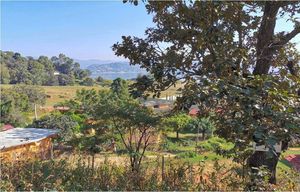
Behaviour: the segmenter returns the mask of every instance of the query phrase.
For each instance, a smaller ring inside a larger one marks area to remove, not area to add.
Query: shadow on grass
[[[281,159],[283,160],[278,161],[290,168],[292,168],[292,167],[291,163],[287,160],[285,159]]]
[[[197,136],[193,135],[185,135],[184,137],[180,138],[179,136],[178,140],[176,137],[168,136],[167,137],[168,140],[174,143],[180,143],[184,142],[191,141],[195,142],[197,140]],[[199,143],[200,141],[204,141],[205,139],[203,140],[201,135],[200,137],[199,135]]]

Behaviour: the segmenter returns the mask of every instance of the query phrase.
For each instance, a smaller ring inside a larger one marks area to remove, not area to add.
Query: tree
[[[0,51],[1,57],[1,81],[4,83],[18,84],[21,83],[25,84],[42,85],[58,85],[59,83],[62,85],[73,85],[75,80],[81,80],[86,78],[91,75],[89,70],[82,70],[79,63],[74,63],[73,60],[62,54],[59,55],[59,57],[52,57],[50,61],[49,58],[45,56],[40,56],[37,60],[32,57],[23,57],[21,54],[7,51],[4,52]],[[58,71],[61,74],[58,76],[54,73]]]
[[[113,93],[119,97],[127,97],[129,95],[128,90],[128,86],[126,80],[119,78],[118,78],[114,80],[113,81],[111,85],[111,89]]]
[[[81,85],[88,86],[93,86],[94,84],[94,80],[91,78],[88,77],[84,79],[81,83]]]
[[[60,74],[59,76],[58,74],[58,79],[59,85],[67,86],[68,85],[74,85],[75,81],[74,83],[74,76],[72,75]]]
[[[63,142],[64,141],[70,141],[73,136],[73,132],[78,129],[79,125],[77,121],[75,120],[70,116],[66,114],[54,113],[53,114],[47,115],[42,117],[42,118],[34,120],[34,122],[29,126],[39,128],[53,129],[56,129],[60,131],[59,134]]]
[[[44,105],[46,101],[46,95],[44,89],[41,88],[36,86],[22,85],[17,85],[13,87],[13,90],[17,93],[25,95],[28,97],[28,101],[30,105],[33,109],[34,107],[35,115],[36,120],[37,118],[37,105]]]
[[[209,2],[197,1],[188,3],[184,1],[166,2],[150,2],[146,3],[146,10],[154,16],[153,20],[156,26],[146,30],[146,38],[142,38],[127,36],[122,37],[123,42],[112,45],[116,55],[126,57],[133,65],[138,64],[153,74],[154,80],[152,84],[145,87],[140,91],[152,91],[158,95],[164,90],[173,85],[180,79],[185,79],[182,98],[179,98],[177,104],[183,108],[187,108],[191,103],[185,103],[193,98],[193,102],[202,106],[201,110],[209,112],[222,108],[216,116],[219,120],[217,132],[226,139],[235,142],[235,149],[243,151],[248,146],[250,142],[259,140],[270,148],[268,152],[254,152],[249,159],[249,166],[257,168],[263,165],[267,166],[271,173],[270,183],[275,183],[276,167],[280,153],[276,153],[272,147],[277,142],[286,142],[299,131],[299,121],[296,120],[299,115],[299,97],[296,92],[299,88],[299,77],[297,73],[298,54],[294,47],[289,41],[300,32],[300,25],[296,17],[300,10],[300,2]],[[278,18],[284,18],[295,26],[291,31],[275,32],[275,25]],[[228,122],[227,126],[221,126],[221,120]],[[292,58],[293,61],[288,62],[287,58]],[[235,118],[239,119],[239,123]]]
[[[100,83],[104,82],[105,79],[103,77],[99,76],[96,78],[96,82]]]
[[[45,71],[44,65],[40,63],[32,58],[33,59],[29,59],[28,64],[28,70],[30,74],[30,78],[33,85],[42,85],[45,81],[46,74]]]
[[[96,105],[96,109],[94,114],[95,118],[106,121],[107,125],[111,126],[116,133],[121,137],[121,141],[124,145],[128,153],[130,160],[130,164],[132,171],[137,172],[139,171],[142,160],[144,156],[145,152],[150,144],[150,138],[154,135],[157,128],[156,126],[159,119],[147,108],[140,105],[137,101],[130,98],[121,98],[117,97],[112,93],[107,93],[101,95],[100,102]]]
[[[1,77],[0,81],[1,79],[1,84],[8,84],[10,81],[10,76],[9,71],[5,64],[1,64],[0,68],[1,67],[0,71],[1,69]]]
[[[98,92],[94,89],[88,89],[90,90],[85,89],[81,89],[83,90],[78,90],[76,93],[75,101],[78,102],[79,106],[79,109],[83,111],[87,114],[92,115],[94,112],[98,103],[99,103],[99,99],[103,96],[100,95],[106,94],[103,90],[103,92],[96,93]]]
[[[152,79],[154,78],[149,75],[138,75],[138,77],[136,79],[136,83],[129,87],[130,93],[131,96],[135,98],[143,97],[145,98],[149,96],[150,95],[149,93],[145,95],[146,94],[142,91],[145,90],[152,85],[154,80]]]
[[[17,57],[16,56],[15,64],[12,66],[10,66],[10,71],[11,83],[14,84],[21,83],[30,84],[32,83],[30,78],[30,74],[27,69],[28,68],[27,63],[27,61],[21,58]]]
[[[191,121],[191,117],[188,115],[184,113],[179,113],[172,116],[168,117],[163,120],[163,125],[172,130],[176,132],[176,138],[179,139],[179,132],[183,130],[183,129],[187,127],[187,126],[190,122]]]
[[[47,85],[49,86],[54,85],[58,85],[58,80],[57,76],[54,75],[55,69],[53,64],[51,60],[49,60],[49,58],[45,56],[41,56],[38,58],[38,62],[43,65],[45,70],[45,74],[43,75],[45,75],[43,85]]]
[[[15,126],[20,126],[25,124],[26,119],[23,113],[26,112],[30,111],[31,108],[29,107],[28,96],[24,94],[15,92],[12,88],[1,88],[0,101],[1,110],[0,117],[0,122],[3,123],[7,123],[11,124]]]
[[[205,134],[211,134],[211,136],[212,136],[215,129],[215,126],[210,118],[202,117],[203,118],[198,117],[191,119],[191,120],[188,125],[193,131],[197,131],[197,133],[201,132],[202,134],[202,138],[204,141],[205,137]]]

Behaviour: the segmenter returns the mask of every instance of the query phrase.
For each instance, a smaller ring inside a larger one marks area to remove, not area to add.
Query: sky
[[[10,2],[1,2],[1,50],[11,50],[29,56],[37,56],[42,55],[51,56],[63,53],[72,58],[81,59],[121,60],[115,56],[111,48],[113,44],[121,40],[121,35],[131,35],[143,37],[145,28],[152,26],[152,17],[147,13],[144,5],[135,6],[127,3],[123,5],[122,1],[92,1],[88,2],[78,1],[69,2],[65,1],[40,2],[40,1],[23,2],[18,1]]]
[[[152,22],[152,16],[147,14],[146,10],[142,2],[137,7],[127,3],[123,5],[122,1],[31,1],[1,1],[1,50],[18,52],[25,56],[30,56],[37,57],[41,55],[52,56],[63,53],[72,58],[77,59],[123,60],[125,59],[115,56],[111,48],[113,44],[121,40],[121,36],[128,35],[143,37],[145,29],[154,25]],[[277,22],[276,31],[288,31],[292,29],[292,25],[282,19]],[[297,47],[300,52],[300,34],[293,39],[294,42],[298,43]]]

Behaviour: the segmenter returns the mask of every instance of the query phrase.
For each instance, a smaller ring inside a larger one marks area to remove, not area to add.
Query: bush
[[[186,151],[188,152],[183,152],[178,154],[176,157],[180,158],[184,158],[182,159],[187,158],[194,158],[198,156],[198,154],[192,151]]]
[[[46,115],[39,119],[34,121],[29,127],[43,128],[52,129],[58,129],[59,131],[60,139],[64,141],[69,141],[73,136],[73,134],[80,130],[80,127],[77,121],[72,118],[72,116],[64,114],[56,113],[51,113],[53,114]]]
[[[206,151],[215,151],[216,149],[220,149],[227,150],[231,148],[232,146],[233,148],[233,144],[229,142],[226,142],[226,140],[222,138],[216,137],[211,137],[210,139],[200,142],[200,145],[199,143],[198,148],[200,148]]]
[[[87,86],[93,86],[95,82],[93,82],[95,81],[91,78],[88,77],[84,79],[80,84],[80,85]]]

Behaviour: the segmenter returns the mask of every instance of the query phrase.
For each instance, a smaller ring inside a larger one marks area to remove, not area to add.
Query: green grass
[[[289,155],[297,154],[300,155],[300,148],[289,148],[288,150],[284,152],[281,156],[281,159],[278,164],[278,168],[282,171],[290,171],[292,169],[292,165],[283,157],[285,157]]]

